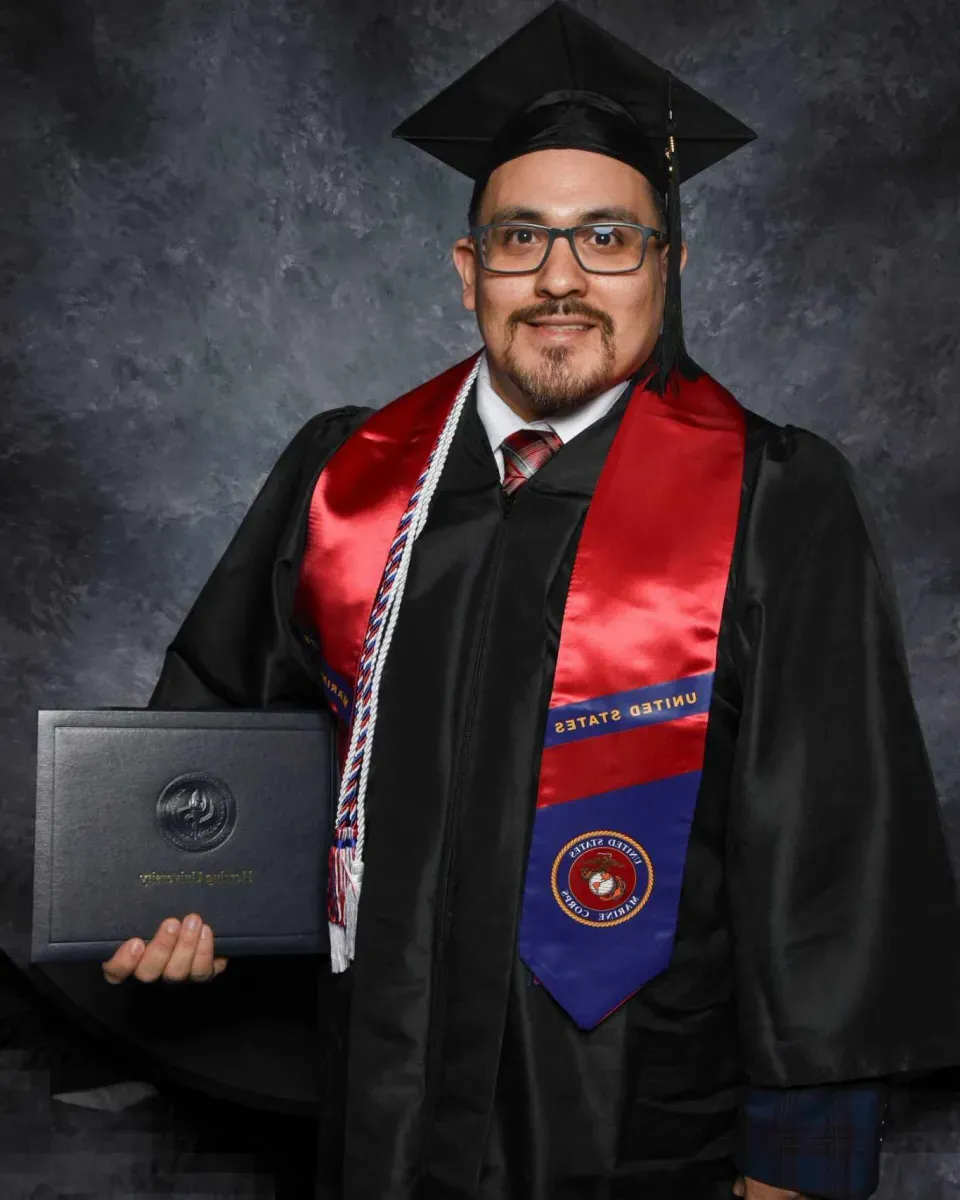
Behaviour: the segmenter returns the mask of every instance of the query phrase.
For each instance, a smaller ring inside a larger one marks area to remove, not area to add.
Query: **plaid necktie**
[[[519,430],[507,437],[501,444],[504,461],[504,471],[503,488],[509,496],[538,471],[564,443],[554,431],[528,428]]]

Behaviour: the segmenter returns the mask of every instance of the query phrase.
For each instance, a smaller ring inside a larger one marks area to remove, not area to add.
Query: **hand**
[[[203,923],[198,914],[192,912],[181,922],[175,918],[165,919],[145,948],[141,939],[135,937],[123,943],[111,958],[101,964],[106,981],[116,985],[131,975],[142,982],[154,982],[159,978],[168,983],[207,982],[222,972],[227,966],[227,958],[214,958],[214,937],[211,928]]]
[[[738,1197],[743,1197],[747,1200],[805,1200],[804,1196],[799,1192],[777,1188],[755,1180],[740,1176],[733,1186],[733,1194]]]

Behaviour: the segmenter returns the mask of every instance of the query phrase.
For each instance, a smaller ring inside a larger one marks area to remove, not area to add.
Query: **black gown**
[[[892,587],[842,455],[813,434],[748,414],[743,500],[721,629],[703,776],[685,870],[671,965],[592,1031],[581,1032],[518,960],[516,938],[545,718],[567,585],[584,516],[627,398],[565,446],[508,501],[474,403],[468,404],[418,543],[383,682],[367,805],[366,862],[355,965],[342,977],[320,964],[323,1096],[318,1197],[368,1200],[476,1197],[482,1200],[713,1200],[729,1196],[737,1112],[744,1085],[795,1086],[875,1077],[960,1062],[960,921],[941,817],[911,696]],[[312,486],[323,463],[370,411],[348,407],[313,417],[288,446],[171,645],[151,705],[167,707],[315,707],[324,704],[317,655],[290,616]],[[229,971],[211,986],[229,1003]]]

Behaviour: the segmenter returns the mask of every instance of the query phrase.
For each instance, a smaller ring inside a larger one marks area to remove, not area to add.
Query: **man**
[[[686,356],[679,319],[679,161],[714,161],[749,131],[557,4],[421,113],[404,132],[475,175],[469,234],[453,247],[466,307],[475,311],[485,350],[378,412],[340,407],[312,419],[289,444],[171,646],[151,703],[169,707],[329,706],[340,718],[344,773],[330,863],[331,973],[322,972],[326,1005],[318,1195],[352,1200],[658,1198],[867,1196],[875,1189],[887,1075],[958,1061],[958,908],[935,795],[910,692],[890,587],[843,457],[815,436],[750,414]],[[136,954],[128,941],[104,967],[109,979],[206,979],[222,970],[211,936],[175,922]],[[653,91],[676,111],[675,138],[665,161],[636,115]],[[498,90],[516,101],[476,148],[450,113],[474,121]],[[565,88],[533,67],[541,60],[567,62]]]

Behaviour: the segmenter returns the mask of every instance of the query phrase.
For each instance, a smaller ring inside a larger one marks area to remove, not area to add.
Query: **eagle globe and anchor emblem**
[[[635,916],[648,901],[654,885],[654,868],[648,853],[640,843],[627,835],[612,830],[599,830],[584,833],[566,843],[556,856],[551,873],[551,885],[554,897],[567,916],[582,924],[596,928],[607,928],[619,925]]]
[[[205,772],[193,771],[178,776],[166,784],[159,796],[156,808],[156,821],[160,831],[167,841],[180,850],[199,852],[211,850],[220,845],[229,837],[235,826],[237,813],[236,802],[227,784],[216,777]]]

